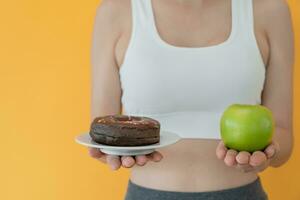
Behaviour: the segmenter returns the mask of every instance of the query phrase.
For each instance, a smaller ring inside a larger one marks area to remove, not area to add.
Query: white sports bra
[[[220,139],[219,124],[220,118],[226,107],[234,103],[251,104],[260,104],[265,77],[265,67],[255,38],[253,22],[252,0],[232,0],[232,27],[230,35],[226,41],[216,45],[205,47],[178,47],[167,43],[161,39],[156,28],[151,0],[132,0],[132,33],[122,66],[119,71],[122,91],[122,109],[124,114],[151,117],[158,120],[161,124],[161,129],[176,133],[183,138],[199,138]]]

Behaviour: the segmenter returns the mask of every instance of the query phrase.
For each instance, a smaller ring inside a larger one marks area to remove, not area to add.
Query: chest
[[[152,5],[156,30],[161,40],[167,44],[177,47],[187,47],[191,48],[196,47],[207,47],[220,44],[227,40],[232,30],[231,14],[230,9],[230,1],[226,0],[216,4],[205,7],[200,12],[194,9],[163,5],[158,2],[160,1],[152,1]],[[115,55],[118,66],[122,65],[130,39],[132,31],[132,19],[130,11],[127,16],[124,16],[124,30],[116,44],[115,49]],[[263,27],[259,25],[259,18],[255,17],[254,29],[257,42],[261,55],[265,64],[266,64],[269,56],[269,48],[266,35],[264,33]]]
[[[243,51],[238,45],[236,48],[231,46],[228,52],[224,50],[223,46],[219,46],[206,49],[203,53],[201,48],[190,52],[174,51],[165,51],[163,50],[151,51],[156,48],[154,43],[152,47],[142,41],[132,48],[126,62],[120,69],[120,77],[123,89],[122,102],[130,112],[138,113],[141,111],[145,113],[164,113],[181,111],[186,110],[221,110],[225,107],[233,102],[248,103],[260,103],[260,95],[264,82],[264,67],[257,55],[257,51]],[[238,56],[233,56],[231,52],[236,52]]]

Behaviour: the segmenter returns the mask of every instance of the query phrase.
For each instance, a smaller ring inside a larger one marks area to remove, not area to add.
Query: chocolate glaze
[[[118,114],[120,115],[110,115],[98,117],[94,119],[91,125],[90,130],[90,135],[94,141],[103,144],[119,146],[129,146],[146,145],[155,143],[159,142],[160,123],[156,120],[148,117],[132,116]]]
[[[97,123],[101,124],[112,125],[118,125],[131,127],[135,127],[141,129],[145,128],[145,129],[154,127],[158,128],[160,127],[160,123],[156,120],[148,117],[132,116],[126,115],[106,115],[108,116],[99,117],[95,118],[93,122],[93,123],[97,124]]]

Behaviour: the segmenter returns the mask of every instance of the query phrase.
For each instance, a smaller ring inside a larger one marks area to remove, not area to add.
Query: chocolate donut
[[[134,116],[124,115],[118,114],[120,115],[110,115],[98,117],[94,119],[91,125],[89,134],[94,141],[98,143],[103,144],[115,146],[136,146],[147,145],[151,144],[158,143],[160,138],[160,124],[157,120],[147,117]]]

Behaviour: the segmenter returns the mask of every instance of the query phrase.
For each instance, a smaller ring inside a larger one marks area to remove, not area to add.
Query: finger
[[[107,155],[106,157],[106,161],[109,165],[112,170],[116,170],[120,168],[121,164],[120,157],[115,155]]]
[[[89,155],[93,158],[99,158],[105,155],[104,153],[99,150],[101,149],[94,148],[90,148],[88,149],[89,151]]]
[[[159,162],[163,157],[163,156],[160,152],[154,151],[154,152],[147,155],[146,155],[148,159],[155,162]]]
[[[268,146],[264,151],[267,156],[267,158],[272,158],[274,156],[276,151],[275,146],[276,145],[272,144]]]
[[[131,156],[122,156],[121,158],[122,166],[126,168],[128,168],[132,167],[135,163],[135,161],[133,157]]]
[[[266,162],[267,159],[266,154],[260,151],[258,151],[254,152],[250,157],[249,165],[250,163],[250,165],[255,167],[261,165],[265,162]]]
[[[232,166],[236,164],[236,157],[238,153],[236,153],[238,152],[232,149],[229,149],[226,154],[225,158],[224,159],[225,164],[228,166]]]
[[[99,158],[96,159],[103,163],[107,163],[107,155],[105,153],[105,155]]]
[[[225,158],[227,151],[227,149],[223,141],[220,141],[216,149],[216,154],[219,159],[223,160]]]
[[[236,160],[238,164],[244,165],[249,163],[250,158],[251,154],[250,153],[245,151],[242,151],[238,153],[236,157]]]
[[[275,154],[279,151],[279,147],[278,143],[274,142],[272,142],[264,151],[267,156],[267,158],[271,158],[275,156]]]
[[[236,168],[242,172],[247,173],[255,170],[251,165],[247,164],[238,164],[237,163]]]
[[[267,160],[267,161],[263,163],[263,164],[256,167],[253,168],[255,168],[255,172],[257,172],[257,173],[262,171],[266,169],[269,165],[269,161],[271,160]]]
[[[136,157],[135,155],[135,160],[137,165],[142,166],[144,166],[147,162],[148,158],[144,155],[137,155]]]

